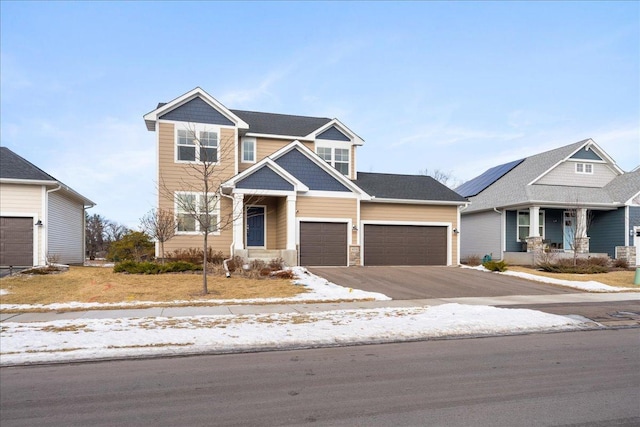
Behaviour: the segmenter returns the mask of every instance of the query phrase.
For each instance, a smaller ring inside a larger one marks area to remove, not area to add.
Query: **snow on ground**
[[[4,289],[0,289],[0,296],[9,294],[9,291]]]
[[[393,342],[455,336],[472,336],[526,333],[551,330],[556,331],[580,329],[586,325],[581,320],[524,309],[512,309],[452,304],[430,307],[364,309],[360,310],[338,310],[313,313],[265,314],[235,316],[233,315],[106,319],[84,319],[26,323],[3,322],[0,331],[2,346],[0,353],[0,365],[74,360],[167,355],[329,346],[345,344]]]
[[[544,276],[521,272],[507,270],[504,272],[491,272],[495,274],[500,274],[523,278],[530,280],[573,288],[591,292],[605,293],[614,292],[619,292],[640,291],[640,288],[630,288],[615,287],[595,281],[588,281],[584,282],[580,281],[575,281],[563,280]],[[481,271],[490,272],[490,271],[481,265],[473,267],[463,265],[462,267]]]
[[[306,287],[308,291],[289,298],[237,299],[218,299],[182,300],[163,302],[141,301],[132,301],[113,303],[84,303],[78,302],[45,304],[0,304],[0,310],[31,310],[35,309],[56,311],[62,309],[83,309],[116,307],[120,308],[150,306],[195,305],[261,304],[266,304],[300,302],[307,302],[312,301],[316,302],[346,300],[388,300],[392,299],[383,294],[342,287],[310,273],[304,267],[293,267],[292,269],[297,279],[293,283]]]

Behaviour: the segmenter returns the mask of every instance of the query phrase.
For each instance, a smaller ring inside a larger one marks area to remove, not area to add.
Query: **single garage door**
[[[300,222],[300,265],[307,266],[347,266],[347,223],[308,222]]]
[[[16,217],[0,217],[0,266],[6,267],[9,266],[33,266],[33,219],[29,217],[28,218]]]
[[[447,265],[447,227],[435,226],[388,225],[364,225],[364,264],[369,266],[382,265]]]

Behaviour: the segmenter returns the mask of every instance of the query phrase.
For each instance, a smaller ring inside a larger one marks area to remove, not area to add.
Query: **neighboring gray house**
[[[549,151],[494,167],[457,188],[457,192],[472,202],[461,213],[461,258],[491,254],[494,259],[503,259],[512,263],[528,263],[533,261],[533,254],[538,250],[560,253],[602,254],[617,258],[627,258],[632,265],[640,262],[640,243],[640,167],[626,174],[591,138]]]
[[[12,151],[5,147],[0,147],[0,267],[27,267],[46,264],[48,259],[54,259],[61,263],[70,264],[80,264],[84,262],[85,244],[85,209],[96,205],[92,201],[81,195]]]

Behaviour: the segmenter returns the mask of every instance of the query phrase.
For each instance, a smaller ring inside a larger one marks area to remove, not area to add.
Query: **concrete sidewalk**
[[[60,320],[93,319],[133,318],[154,317],[179,317],[225,315],[263,314],[274,313],[303,313],[339,310],[367,309],[388,307],[393,308],[431,306],[453,303],[472,305],[503,306],[518,305],[589,303],[624,301],[640,301],[640,293],[572,293],[568,294],[536,295],[515,295],[495,297],[472,297],[374,301],[321,303],[314,303],[270,304],[169,307],[154,307],[139,309],[113,309],[61,312],[27,313],[0,313],[0,322],[14,322],[18,323],[41,322]]]

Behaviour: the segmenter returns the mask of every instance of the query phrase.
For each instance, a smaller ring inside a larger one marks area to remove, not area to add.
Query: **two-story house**
[[[457,265],[459,261],[458,231],[461,207],[468,203],[465,199],[429,176],[365,173],[357,173],[357,151],[364,143],[363,139],[338,119],[257,112],[229,109],[200,88],[196,88],[169,102],[161,104],[143,117],[149,130],[156,133],[158,176],[158,208],[174,212],[177,222],[177,235],[165,244],[166,251],[202,247],[200,224],[183,208],[185,197],[204,210],[201,167],[203,162],[213,160],[215,172],[211,178],[212,188],[217,189],[216,200],[210,205],[217,223],[211,230],[209,246],[214,250],[243,257],[269,259],[281,257],[290,265],[325,266],[369,265]]]
[[[457,188],[457,192],[468,198],[471,203],[462,212],[461,257],[490,254],[511,263],[533,264],[535,251],[544,250],[561,255],[574,253],[625,258],[632,264],[640,263],[640,224],[640,167],[626,174],[607,153],[590,138],[578,142],[494,167]]]

